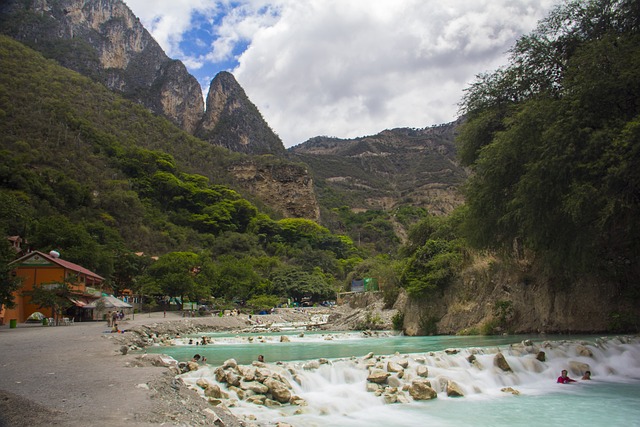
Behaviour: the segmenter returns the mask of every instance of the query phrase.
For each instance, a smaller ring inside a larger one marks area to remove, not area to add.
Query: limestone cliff
[[[310,219],[318,221],[320,216],[320,210],[315,196],[313,182],[305,166],[284,162],[268,156],[261,161],[249,160],[237,163],[230,167],[229,171],[238,183],[263,200],[276,210],[282,212],[284,216]]]
[[[205,114],[195,133],[196,136],[213,144],[225,147],[232,151],[254,154],[266,154],[285,155],[285,150],[282,141],[271,129],[263,118],[256,106],[251,102],[242,88],[237,82],[232,74],[225,72],[220,72],[212,79],[207,98]]]
[[[155,113],[164,116],[189,133],[193,133],[203,114],[204,104],[200,85],[181,62],[169,58],[122,0],[8,0],[0,3],[0,31],[41,52],[44,56],[54,59],[64,66],[88,76],[140,103]]]
[[[606,283],[594,278],[577,280],[570,283],[560,283],[557,279],[545,278],[543,274],[536,274],[529,268],[525,271],[502,265],[495,260],[477,259],[474,264],[466,269],[454,283],[440,294],[419,300],[412,300],[403,295],[397,302],[395,307],[405,313],[404,327],[407,334],[510,333],[589,333],[637,331],[639,326],[640,308],[626,293],[624,287],[618,283]]]

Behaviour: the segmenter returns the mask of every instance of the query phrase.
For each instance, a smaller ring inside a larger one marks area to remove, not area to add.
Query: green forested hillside
[[[135,277],[139,278],[138,285],[153,288],[156,293],[190,296],[195,299],[211,295],[244,300],[257,296],[298,297],[303,294],[319,298],[331,297],[359,256],[350,239],[332,234],[325,228],[305,219],[274,220],[231,188],[226,168],[233,162],[244,157],[196,139],[139,106],[123,99],[87,78],[61,67],[12,39],[0,37],[0,139],[2,143],[0,162],[0,228],[5,235],[21,235],[34,250],[58,249],[65,259],[81,264],[108,278],[116,290],[133,286]],[[140,272],[150,263],[133,252],[161,257],[141,277]],[[290,277],[297,277],[294,288],[287,284]]]
[[[640,274],[640,2],[625,0],[594,0],[568,3],[557,9],[530,34],[521,38],[513,48],[509,65],[490,74],[482,75],[466,94],[463,106],[468,118],[461,135],[461,160],[475,170],[466,192],[469,213],[466,235],[477,245],[511,250],[515,241],[520,249],[531,250],[553,274],[570,278],[579,275],[592,275],[636,285]]]

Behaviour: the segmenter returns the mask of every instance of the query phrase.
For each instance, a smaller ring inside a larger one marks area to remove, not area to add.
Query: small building
[[[48,254],[38,251],[33,251],[15,260],[9,264],[13,269],[13,274],[22,280],[21,286],[14,294],[15,307],[1,310],[1,317],[6,320],[15,319],[19,322],[24,322],[34,311],[40,311],[47,317],[53,317],[52,309],[48,308],[42,308],[31,302],[31,296],[23,295],[23,291],[32,291],[35,286],[55,282],[64,282],[70,287],[72,294],[70,301],[74,304],[66,315],[81,320],[83,313],[81,307],[100,297],[101,293],[95,290],[106,280],[97,274],[81,266],[59,258],[58,252],[52,251]]]

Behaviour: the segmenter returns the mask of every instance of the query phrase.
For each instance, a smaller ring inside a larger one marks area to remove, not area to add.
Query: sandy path
[[[179,415],[171,414],[164,399],[154,387],[158,379],[168,375],[168,369],[157,367],[127,367],[126,363],[136,357],[132,355],[122,355],[114,340],[116,334],[104,334],[107,329],[105,322],[87,322],[68,326],[46,327],[21,324],[16,328],[0,327],[0,427],[11,427],[48,425],[79,426],[138,426],[157,425],[162,419],[179,419]],[[181,319],[178,315],[154,313],[151,318],[146,314],[136,316],[136,320],[121,323],[122,327]],[[152,385],[148,389],[141,384]]]

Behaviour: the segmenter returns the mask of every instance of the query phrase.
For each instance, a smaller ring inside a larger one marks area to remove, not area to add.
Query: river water
[[[194,345],[204,336],[182,337],[171,347],[149,347],[148,352],[164,353],[180,361],[189,360],[196,353],[206,357],[208,363],[200,369],[183,375],[183,380],[192,386],[201,377],[215,383],[214,369],[232,357],[240,364],[250,364],[262,353],[267,364],[285,373],[293,387],[293,392],[309,404],[301,410],[295,406],[268,408],[240,401],[231,409],[233,413],[258,425],[274,425],[284,422],[297,427],[336,426],[457,426],[640,426],[640,337],[550,336],[470,336],[405,337],[389,332],[366,334],[359,332],[311,332],[289,331],[275,334],[205,334],[213,343],[205,345]],[[416,375],[415,367],[422,365],[428,368],[428,378],[438,393],[437,400],[385,404],[383,398],[366,391],[367,371],[362,364],[363,357],[371,352],[381,361],[408,361],[404,379],[408,384]],[[464,392],[464,397],[448,398],[441,379],[454,380]],[[497,351],[504,355],[512,370],[506,373],[493,365]],[[565,385],[555,383],[562,369],[568,369],[577,382]],[[587,364],[592,373],[592,381],[580,381],[578,364]],[[303,369],[304,363],[321,358],[330,360],[316,369]],[[539,350],[545,351],[546,362],[535,360]],[[517,390],[519,395],[501,391],[505,386]],[[473,365],[466,359],[473,354],[478,362]],[[281,342],[284,335],[290,342]]]

